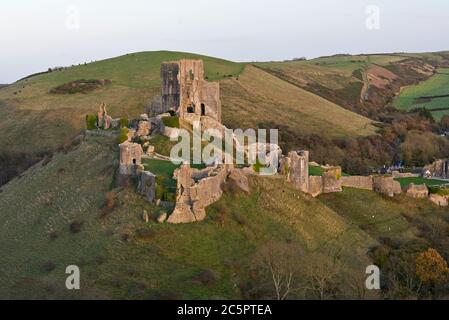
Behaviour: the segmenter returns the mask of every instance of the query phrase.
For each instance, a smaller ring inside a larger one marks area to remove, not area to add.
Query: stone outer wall
[[[373,191],[373,177],[371,176],[342,176],[341,178],[342,186],[345,187],[355,188],[360,189],[369,190]]]
[[[323,193],[323,178],[320,176],[309,176],[309,181],[308,183],[309,187],[308,192],[312,197],[316,197]]]
[[[416,185],[412,183],[406,188],[406,195],[409,197],[417,199],[424,199],[428,198],[429,194],[429,191],[426,185]]]
[[[120,175],[124,175],[131,176],[136,174],[136,167],[141,165],[141,160],[143,152],[141,145],[136,143],[132,143],[127,141],[119,145],[120,151],[120,165],[119,169]]]
[[[148,171],[144,171],[142,172],[141,172],[138,186],[138,190],[137,188],[139,194],[145,197],[145,198],[148,202],[152,202],[155,200],[156,180],[156,176],[150,172]]]
[[[191,169],[189,165],[182,165],[179,169],[175,171],[175,176],[177,180],[177,199],[175,209],[166,222],[174,224],[188,223],[205,220],[206,216],[205,208],[220,199],[223,193],[222,189],[222,185],[226,180],[231,169],[231,166],[221,165],[214,168],[207,168],[204,170],[199,170]]]
[[[445,179],[449,179],[449,160],[440,160],[436,160],[436,161],[430,165],[426,166],[423,170],[424,175],[426,171],[430,172],[430,176],[433,177],[441,178]]]
[[[325,169],[325,171],[322,176],[323,184],[323,193],[329,193],[342,192],[342,184],[341,180],[342,172],[341,167],[330,167]]]
[[[289,152],[288,156],[282,159],[280,164],[281,166],[281,170],[287,177],[287,181],[291,182],[294,186],[303,192],[308,194],[309,186],[309,175],[308,173],[309,167],[308,163],[309,159],[309,151],[293,151]]]
[[[376,177],[373,177],[373,190],[378,193],[391,197],[395,197],[394,196],[402,193],[402,189],[400,183],[396,181],[395,181],[393,177],[378,176],[374,176]]]
[[[178,78],[179,70],[179,63],[163,63],[161,66],[161,98],[157,98],[153,101],[155,110],[154,111],[156,114],[168,112],[170,110],[177,110],[179,106],[180,102],[180,86]]]
[[[436,194],[432,194],[429,196],[429,200],[433,203],[441,207],[448,207],[449,203],[449,196],[443,196]]]

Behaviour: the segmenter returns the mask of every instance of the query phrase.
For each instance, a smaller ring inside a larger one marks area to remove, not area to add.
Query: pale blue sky
[[[82,62],[107,58],[131,52],[167,49],[200,53],[238,61],[282,60],[300,56],[313,57],[337,53],[366,53],[406,51],[411,52],[444,50],[449,48],[447,40],[449,32],[449,0],[314,0],[310,1],[292,0],[105,0],[2,0],[0,6],[0,83],[12,82],[28,74],[44,70],[52,66],[76,64]],[[380,30],[370,30],[366,27],[367,5],[376,5],[380,11]],[[79,28],[74,28],[77,19],[70,19],[73,7],[79,14]]]

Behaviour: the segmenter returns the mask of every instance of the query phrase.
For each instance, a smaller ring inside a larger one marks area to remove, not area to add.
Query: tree
[[[266,298],[274,298],[278,300],[284,300],[288,298],[299,290],[301,286],[299,280],[299,273],[300,259],[303,251],[297,245],[283,242],[270,242],[259,250],[254,257],[253,266],[253,270],[257,275],[257,279],[258,285],[255,290],[264,291],[270,296]]]
[[[448,278],[449,273],[449,269],[447,263],[444,259],[435,249],[429,248],[426,252],[420,253],[416,259],[416,273],[420,280],[424,283],[431,284],[435,285],[444,283]]]

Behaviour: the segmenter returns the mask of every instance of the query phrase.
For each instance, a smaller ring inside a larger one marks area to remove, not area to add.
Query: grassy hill
[[[177,60],[183,58],[190,58],[203,59],[205,64],[205,74],[210,80],[220,79],[230,75],[237,75],[243,70],[243,65],[219,59],[185,53],[161,51],[130,54],[115,58],[72,67],[65,70],[42,74],[21,80],[5,88],[0,91],[0,146],[21,150],[40,152],[55,149],[61,145],[84,128],[84,118],[86,114],[97,112],[99,102],[105,102],[111,115],[116,116],[136,117],[143,112],[145,106],[153,96],[159,93],[160,83],[160,66],[163,61]],[[111,80],[112,84],[101,89],[87,94],[61,95],[50,94],[50,90],[58,86],[81,79],[104,79]],[[15,141],[14,147],[8,145],[8,141]]]
[[[287,127],[299,133],[306,134],[321,134],[326,137],[332,138],[339,137],[355,137],[375,134],[375,128],[370,119],[358,115],[314,94],[297,87],[253,66],[247,66],[243,74],[238,79],[226,79],[222,83],[223,121],[231,127],[248,128],[256,128],[260,123],[273,122]]]
[[[402,86],[416,83],[431,76],[435,65],[443,65],[449,61],[447,55],[431,54],[386,54],[364,55],[338,55],[303,61],[269,62],[257,63],[258,66],[278,77],[301,88],[308,90],[352,111],[374,118],[378,117],[388,105]]]
[[[145,209],[153,218],[161,209],[148,204],[131,189],[110,189],[118,156],[115,142],[109,138],[90,137],[69,152],[56,154],[51,162],[37,164],[20,177],[3,186],[0,195],[0,247],[1,253],[0,298],[157,298],[163,297],[200,298],[242,298],[248,293],[243,289],[250,276],[250,269],[255,252],[271,241],[294,243],[304,249],[304,262],[311,254],[321,253],[324,261],[334,259],[336,251],[345,267],[344,274],[364,271],[362,267],[369,262],[365,252],[377,242],[361,230],[350,225],[340,216],[317,200],[304,196],[281,179],[253,179],[251,196],[235,192],[227,192],[221,201],[208,209],[208,219],[202,223],[183,225],[160,225],[155,222],[145,224],[140,217]],[[82,290],[73,294],[64,289],[65,267],[71,264],[80,265],[82,276]],[[205,270],[216,275],[212,283],[204,284],[197,279]],[[107,210],[104,204],[107,191],[114,194],[114,207]]]
[[[339,275],[331,280],[339,289],[328,296],[360,298],[356,284],[363,279],[366,266],[372,263],[370,252],[388,238],[403,242],[420,241],[420,249],[427,245],[418,229],[418,224],[411,222],[409,216],[420,219],[429,215],[445,217],[445,210],[437,210],[428,202],[405,198],[387,199],[372,192],[345,188],[344,193],[325,195],[316,200],[304,195],[280,178],[252,177],[250,181],[252,193],[247,196],[229,185],[222,199],[207,209],[207,219],[201,223],[182,225],[159,224],[153,221],[145,224],[141,217],[145,209],[153,219],[162,209],[149,204],[136,194],[133,186],[126,188],[114,188],[113,175],[117,165],[118,153],[115,139],[100,137],[86,137],[81,143],[64,152],[56,153],[52,160],[39,163],[3,187],[0,193],[0,265],[0,298],[48,298],[165,299],[182,298],[186,299],[215,298],[235,299],[263,297],[254,285],[257,273],[257,255],[274,242],[281,245],[293,246],[298,250],[297,264],[307,272],[319,272],[313,268],[338,265]],[[73,263],[81,268],[81,291],[74,292],[65,291],[65,267]],[[318,292],[303,288],[296,297],[317,298]],[[105,200],[107,195],[113,201],[108,206]]]
[[[404,88],[399,95],[394,101],[394,106],[399,109],[404,110],[411,110],[415,108],[426,108],[430,110],[437,110],[432,112],[432,114],[435,119],[439,119],[445,115],[449,115],[449,68],[438,68],[436,74],[429,79],[418,84]]]
[[[203,59],[205,67],[205,77],[209,80],[218,80],[222,82],[223,117],[230,127],[255,127],[271,117],[298,135],[320,132],[318,127],[327,127],[320,133],[328,137],[352,137],[374,134],[374,128],[367,119],[346,111],[324,99],[294,87],[283,81],[251,66],[242,76],[246,64],[232,62],[216,58],[178,52],[159,51],[129,54],[119,57],[70,67],[30,76],[0,90],[0,167],[5,168],[0,173],[0,185],[39,159],[68,143],[85,128],[85,114],[97,113],[99,104],[105,102],[111,115],[117,117],[136,118],[142,113],[153,97],[160,93],[160,66],[162,62],[186,58]],[[79,80],[107,80],[107,84],[89,92],[72,94],[55,94],[50,92],[57,87],[70,88],[71,84],[83,82]],[[269,82],[273,87],[266,87]]]

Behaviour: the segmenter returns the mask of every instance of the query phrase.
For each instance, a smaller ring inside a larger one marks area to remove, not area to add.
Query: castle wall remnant
[[[297,188],[303,192],[308,193],[309,187],[309,172],[308,174],[309,166],[309,151],[293,151],[288,153],[288,156],[281,159],[280,162],[280,169],[281,173],[287,176],[287,181],[290,182]]]
[[[115,128],[119,126],[120,119],[114,119],[110,116],[108,115],[106,105],[104,102],[100,104],[100,109],[98,113],[98,124],[97,122],[98,127],[103,129],[106,130],[110,128]]]
[[[129,176],[134,176],[137,174],[136,171],[138,166],[141,165],[141,160],[143,152],[141,145],[136,143],[132,143],[126,140],[125,142],[119,145],[120,151],[120,164],[119,169],[120,175]]]
[[[443,207],[447,207],[449,204],[449,196],[444,196],[436,194],[432,194],[428,197],[430,201],[438,206]]]
[[[156,180],[156,176],[150,172],[148,171],[144,171],[142,172],[141,172],[138,186],[138,190],[137,188],[139,194],[145,197],[145,198],[148,202],[152,202],[155,200]]]
[[[208,82],[204,80],[204,66],[202,60],[190,60],[185,59],[175,62],[167,62],[162,64],[161,69],[161,78],[162,84],[161,93],[161,97],[154,98],[151,107],[151,114],[157,114],[164,113],[172,110],[178,113],[181,118],[191,123],[204,117],[209,117],[221,124],[221,111],[220,90],[219,83]]]
[[[378,193],[391,197],[395,197],[394,196],[402,193],[402,189],[400,183],[396,181],[395,181],[393,177],[381,176],[374,176],[373,179],[373,190]]]
[[[323,185],[323,193],[330,193],[341,192],[342,190],[342,183],[341,179],[342,175],[342,171],[341,167],[327,167],[322,175]]]
[[[175,209],[166,222],[174,224],[188,223],[205,220],[206,216],[205,208],[211,204],[217,201],[221,198],[223,192],[221,186],[226,180],[230,170],[230,166],[226,165],[219,165],[219,166],[202,170],[191,169],[189,165],[185,164],[175,171],[175,176],[177,180],[177,196]]]
[[[345,187],[368,190],[372,191],[373,189],[373,177],[371,176],[342,176],[341,180],[342,182],[342,186]]]
[[[174,111],[178,109],[180,102],[180,84],[178,79],[179,69],[179,63],[163,63],[161,66],[161,78],[162,82],[161,95],[161,109],[156,113],[163,113],[172,110]]]
[[[435,177],[445,179],[449,179],[449,160],[440,160],[442,159],[436,161],[430,165],[426,166],[423,170],[423,175],[429,177]]]
[[[409,197],[417,199],[424,199],[428,198],[429,194],[429,190],[426,185],[416,185],[412,183],[407,187],[406,191],[406,195]]]
[[[323,177],[321,176],[309,176],[309,188],[308,192],[312,197],[316,197],[323,193]]]

